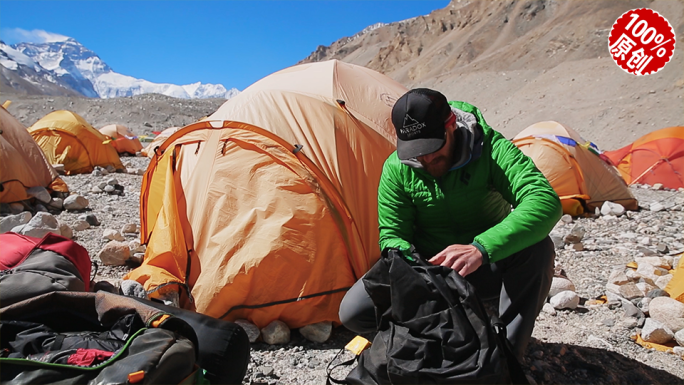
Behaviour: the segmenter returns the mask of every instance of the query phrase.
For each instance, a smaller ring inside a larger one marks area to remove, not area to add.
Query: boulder
[[[76,211],[85,209],[89,204],[88,200],[84,197],[75,193],[74,195],[71,195],[64,200],[64,209],[71,211]]]
[[[330,338],[332,331],[332,322],[326,321],[307,325],[299,329],[300,334],[309,340],[313,342],[322,343],[326,341]]]
[[[102,248],[98,254],[98,258],[101,260],[104,265],[119,266],[123,266],[130,256],[130,250],[127,243],[120,242],[116,241],[111,241]]]
[[[73,225],[73,230],[78,231],[82,231],[86,229],[89,229],[91,226],[87,221],[83,220],[77,220]]]
[[[260,331],[258,327],[247,320],[243,319],[239,319],[234,322],[242,327],[245,331],[251,344],[252,343],[256,342],[260,335]]]
[[[27,224],[15,227],[10,231],[17,233],[38,238],[42,238],[49,232],[59,235],[61,235],[58,220],[52,215],[46,212],[38,212]]]
[[[284,344],[290,342],[290,330],[288,326],[283,322],[279,320],[274,320],[261,330],[261,334],[264,341],[265,342],[271,345]]]
[[[125,239],[119,232],[119,231],[111,229],[105,229],[103,232],[102,238],[114,241],[124,241]]]
[[[601,214],[605,216],[608,215],[620,216],[621,215],[625,212],[625,208],[620,204],[607,201],[605,201],[602,206],[601,209]]]
[[[670,329],[674,333],[684,329],[684,303],[678,301],[669,297],[657,297],[652,299],[649,305],[649,313],[652,318],[662,323]]]
[[[31,212],[26,211],[15,215],[11,215],[4,217],[0,218],[0,233],[5,233],[12,230],[13,228],[27,224],[31,220],[32,216]]]
[[[576,290],[575,286],[569,279],[560,277],[556,277],[554,276],[552,280],[551,287],[547,296],[552,297],[559,293],[563,291],[574,291]]]
[[[58,210],[64,210],[63,199],[56,197],[57,198],[52,198],[52,199],[48,205],[51,208]]]
[[[40,202],[45,203],[49,203],[52,199],[49,192],[48,193],[47,189],[41,186],[36,186],[30,188],[26,190],[27,195],[33,197]]]
[[[647,318],[642,329],[641,336],[644,341],[649,342],[660,344],[666,343],[670,341],[674,338],[674,333],[667,326],[660,322],[651,318]]]
[[[563,291],[550,298],[549,303],[556,309],[575,309],[579,304],[579,296],[573,291],[566,290],[568,291]]]
[[[138,233],[138,228],[137,224],[133,223],[129,223],[127,224],[126,224],[122,227],[121,232],[122,233],[126,234],[127,233]]]
[[[59,226],[60,234],[64,237],[68,239],[72,239],[73,237],[73,231],[70,226],[66,223],[59,221]]]

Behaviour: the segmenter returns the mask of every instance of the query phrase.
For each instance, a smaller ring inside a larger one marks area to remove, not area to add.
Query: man
[[[392,109],[392,119],[397,135],[397,150],[385,161],[378,192],[380,248],[398,248],[409,262],[421,257],[433,264],[452,268],[474,285],[481,299],[499,298],[499,315],[507,328],[507,335],[517,356],[521,359],[530,338],[536,318],[547,297],[553,274],[555,251],[548,234],[562,214],[559,198],[543,175],[528,157],[487,124],[477,108],[465,102],[448,102],[442,93],[428,89],[414,89],[399,98]],[[375,331],[376,325],[373,304],[360,279],[347,293],[340,306],[340,319],[347,328],[358,333]]]

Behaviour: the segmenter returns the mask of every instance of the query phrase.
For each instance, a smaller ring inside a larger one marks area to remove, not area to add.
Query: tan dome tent
[[[111,143],[120,155],[125,153],[133,155],[142,150],[142,145],[135,134],[130,131],[126,126],[115,124],[110,124],[99,129],[99,132],[112,140]]]
[[[84,120],[80,115],[70,111],[60,110],[49,113],[29,128],[29,132],[33,138],[43,151],[51,164],[64,164],[65,174],[70,175],[91,172],[95,166],[105,167],[110,165],[117,169],[124,168],[114,147],[108,139]]]
[[[379,257],[377,214],[377,188],[384,160],[395,148],[395,135],[389,117],[395,100],[408,90],[392,79],[366,68],[337,61],[328,61],[291,67],[264,78],[229,100],[206,120],[184,127],[165,141],[152,159],[144,178],[141,196],[141,239],[148,245],[143,265],[129,273],[127,279],[139,280],[151,296],[163,296],[165,292],[181,290],[183,307],[226,320],[248,319],[261,328],[277,318],[295,328],[322,321],[338,322],[339,304],[346,291]],[[189,288],[192,301],[186,295]]]
[[[593,143],[586,141],[575,131],[557,122],[547,121],[531,125],[514,137],[513,142],[524,153],[531,158],[539,169],[545,175],[560,198],[564,213],[575,215],[580,215],[586,210],[592,212],[606,201],[618,203],[631,210],[637,209],[637,201],[615,168],[600,157],[600,153],[598,149]]]
[[[161,132],[145,147],[141,151],[142,154],[151,158],[154,156],[154,149],[161,146],[164,141],[174,133],[180,129],[180,127],[169,127]]]
[[[7,203],[22,201],[30,198],[26,192],[28,188],[41,186],[56,192],[68,192],[67,186],[47,160],[44,154],[23,125],[17,120],[4,108],[0,107],[0,202]]]

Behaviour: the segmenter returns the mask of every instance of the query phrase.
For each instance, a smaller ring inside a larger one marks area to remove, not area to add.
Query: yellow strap
[[[128,382],[132,384],[134,384],[140,382],[144,379],[146,373],[142,370],[139,371],[131,373],[128,374]]]
[[[160,326],[164,321],[170,317],[170,315],[168,314],[164,314],[159,318],[151,323],[151,326],[156,328]]]
[[[12,101],[10,100],[6,100],[2,105],[2,107],[6,109],[11,105]]]

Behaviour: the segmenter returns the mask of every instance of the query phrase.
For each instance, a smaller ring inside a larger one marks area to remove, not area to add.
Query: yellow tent
[[[155,148],[160,147],[163,142],[174,133],[180,129],[180,127],[169,127],[161,132],[144,148],[141,151],[142,154],[151,158],[154,156]]]
[[[673,278],[668,283],[664,290],[668,293],[670,297],[684,303],[684,257],[681,257],[678,266],[674,267],[675,270],[673,274]]]
[[[295,328],[322,321],[339,322],[337,312],[344,293],[379,257],[376,193],[383,162],[395,147],[395,135],[389,118],[393,102],[407,90],[392,79],[366,68],[337,61],[328,61],[291,67],[266,77],[229,100],[206,121],[196,122],[176,132],[163,143],[152,160],[144,177],[141,195],[141,239],[148,245],[143,265],[129,273],[127,278],[140,281],[151,296],[182,288],[182,306],[215,317],[230,320],[247,318],[261,328],[277,318]]]
[[[28,188],[41,186],[56,192],[68,192],[67,186],[48,162],[40,148],[32,138],[23,125],[18,121],[4,108],[0,107],[0,187],[0,202],[7,203],[22,201],[30,198],[26,192]]]
[[[564,213],[575,215],[580,215],[586,210],[592,212],[604,202],[609,201],[623,205],[626,209],[633,210],[637,209],[637,201],[615,168],[606,160],[602,159],[600,152],[594,144],[585,140],[574,130],[557,122],[547,121],[531,125],[514,137],[513,143],[532,159],[541,172],[545,175],[561,199]]]
[[[70,111],[60,110],[49,113],[29,128],[29,133],[42,149],[51,164],[63,164],[67,175],[91,172],[95,166],[105,167],[110,165],[117,169],[124,168],[114,147],[108,139],[84,120],[80,115]]]
[[[99,132],[112,140],[112,144],[119,154],[128,153],[126,154],[135,155],[138,151],[142,150],[142,145],[135,134],[130,131],[126,126],[115,124],[110,124],[99,129]]]

